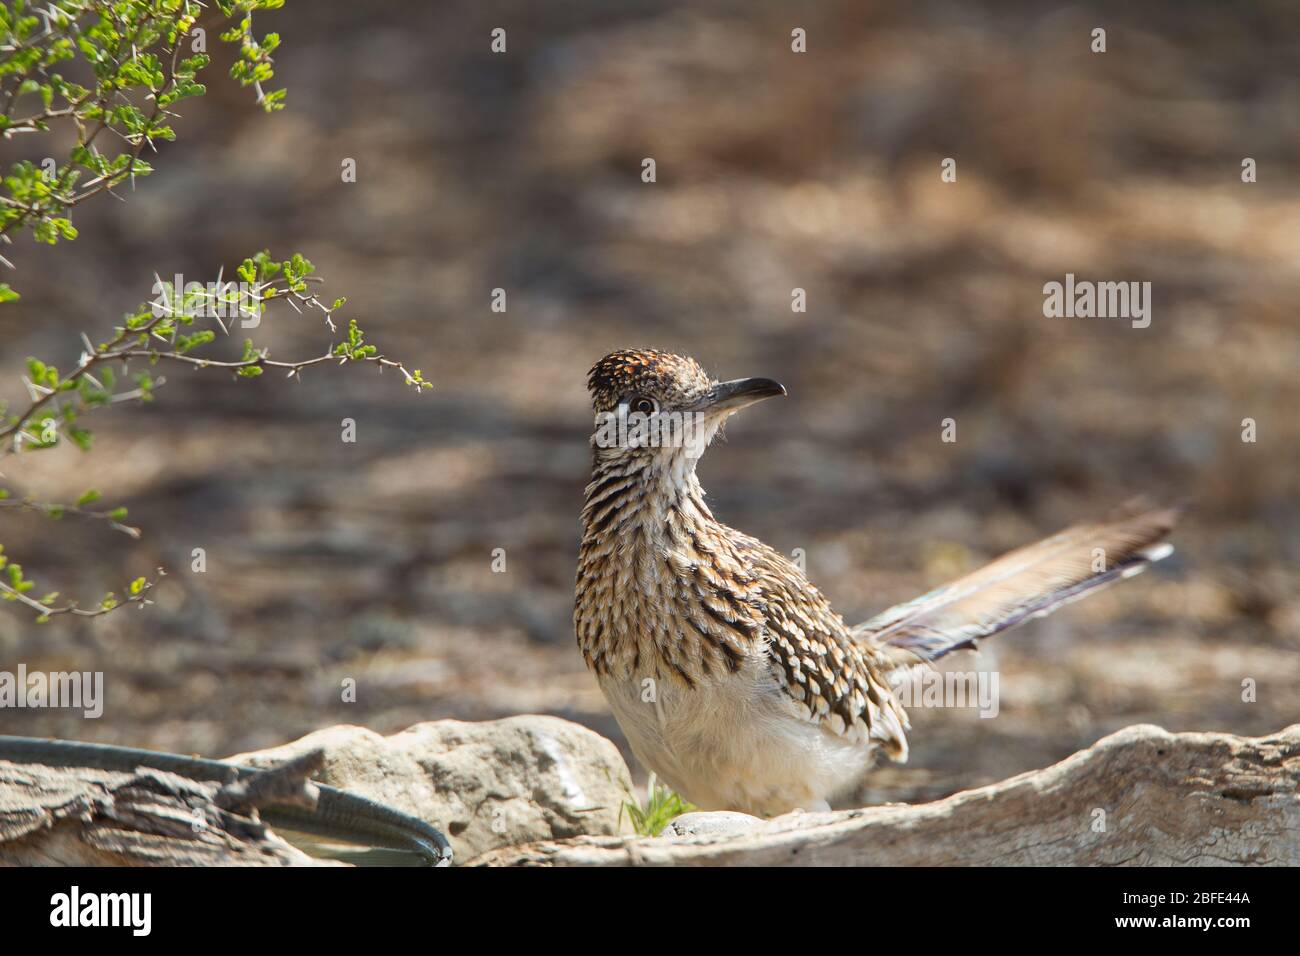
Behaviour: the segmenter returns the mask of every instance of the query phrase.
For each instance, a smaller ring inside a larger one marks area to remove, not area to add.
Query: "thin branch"
[[[32,397],[28,407],[7,423],[0,425],[0,457],[17,452],[24,441],[37,445],[45,443],[29,434],[32,421],[50,403],[59,408],[58,396],[77,396],[78,392],[69,386],[85,378],[95,384],[92,368],[116,361],[127,362],[134,357],[151,361],[167,360],[200,368],[224,368],[235,372],[254,367],[284,370],[289,377],[298,377],[303,369],[333,360],[343,364],[350,362],[367,362],[399,371],[405,382],[422,390],[430,385],[402,363],[380,354],[339,354],[335,345],[322,355],[291,361],[272,360],[266,348],[238,361],[217,360],[188,354],[174,348],[181,318],[194,318],[186,313],[186,303],[169,300],[167,285],[159,280],[162,294],[161,312],[133,327],[120,326],[112,339],[95,349],[88,340],[77,366],[62,379],[58,388],[31,387]],[[317,295],[283,284],[276,286],[277,279],[262,279],[245,293],[257,304],[257,316],[265,311],[267,304],[283,298],[293,305],[322,311],[331,330],[337,330],[332,318],[333,309],[322,302]],[[104,404],[144,396],[144,389],[120,393],[106,400]],[[174,347],[165,350],[143,345],[152,336]],[[200,301],[215,299],[217,304],[227,304],[220,297],[226,293],[223,289],[214,296],[205,291],[198,297]],[[220,322],[219,309],[212,309],[208,315],[225,332],[227,327]],[[158,329],[164,323],[171,323],[169,335],[160,335]]]
[[[73,505],[37,501],[29,497],[19,499],[13,498],[0,499],[0,509],[30,510],[57,519],[67,515],[105,522],[112,529],[138,540],[142,531],[137,527],[125,524],[113,516],[111,512],[96,511]]]
[[[137,348],[117,353],[116,357],[175,361],[201,368],[221,368],[235,371],[252,367],[285,369],[291,377],[298,374],[302,369],[332,361],[342,364],[355,361],[376,363],[382,367],[395,368],[403,374],[408,384],[416,384],[416,380],[405,368],[403,363],[378,354],[354,359],[336,355],[331,351],[313,358],[293,361],[279,361],[268,358],[269,350],[261,350],[256,357],[244,360],[226,361],[202,358],[172,351]]]
[[[60,615],[69,615],[89,618],[101,616],[126,606],[134,604],[142,608],[150,605],[154,602],[146,597],[156,584],[152,581],[145,581],[135,593],[130,593],[119,601],[115,599],[110,603],[103,603],[92,609],[86,609],[73,602],[58,606],[43,604],[21,592],[4,581],[0,581],[0,595],[6,600],[17,601],[40,613],[42,619]],[[158,576],[163,576],[166,572],[161,568],[157,568]]]

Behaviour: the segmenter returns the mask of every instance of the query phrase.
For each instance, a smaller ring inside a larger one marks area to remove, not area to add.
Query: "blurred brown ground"
[[[757,373],[783,380],[791,396],[741,415],[700,466],[718,517],[786,551],[805,549],[810,576],[852,622],[1137,493],[1196,504],[1175,537],[1179,553],[1152,572],[994,641],[954,666],[1001,671],[1001,714],[983,721],[972,710],[915,712],[912,762],[874,775],[865,799],[927,798],[1049,763],[1128,723],[1151,721],[1173,730],[1273,731],[1300,718],[1300,378],[1299,9],[1285,2],[1101,4],[1089,11],[1037,3],[820,4],[790,12],[777,3],[365,3],[313,0],[258,22],[285,35],[278,76],[289,89],[289,110],[268,119],[216,72],[125,205],[105,198],[77,212],[82,238],[55,248],[15,247],[22,301],[0,311],[0,394],[16,401],[24,356],[75,362],[79,330],[105,330],[150,293],[153,271],[205,280],[259,247],[306,253],[378,344],[437,383],[422,397],[368,368],[311,371],[302,384],[169,368],[157,402],[96,414],[93,453],[65,449],[6,462],[5,483],[65,500],[94,485],[146,530],[139,545],[101,528],[6,515],[2,541],[42,586],[91,598],[159,564],[170,570],[153,609],[40,628],[11,607],[0,618],[0,668],[105,670],[108,702],[98,722],[59,711],[0,711],[0,730],[217,754],[261,748],[340,721],[391,732],[418,720],[549,711],[622,739],[572,643],[570,608],[590,420],[582,380],[592,361],[615,346],[650,345],[691,353],[724,378]],[[1042,287],[1064,277],[1153,282],[1153,324],[1042,317]],[[280,358],[316,354],[329,337],[316,319],[276,311],[253,336]],[[508,29],[509,55],[488,53],[488,32]],[[1109,53],[1089,53],[1089,30],[1107,27]],[[808,29],[809,53],[789,52],[791,27]],[[1258,160],[1259,183],[1240,183],[1242,157]],[[639,182],[642,157],[657,159],[658,184]],[[508,313],[488,311],[492,288],[508,289]],[[357,704],[338,701],[343,678],[359,680]],[[938,163],[956,157],[958,183],[941,183]],[[356,445],[338,441],[343,417],[358,421]],[[794,286],[808,290],[808,314],[790,312]],[[342,158],[357,159],[358,183],[340,183]],[[1244,417],[1258,421],[1258,443],[1239,441]],[[207,573],[189,572],[194,547],[207,549]],[[1258,681],[1258,703],[1241,702],[1242,679]],[[505,548],[508,572],[491,573],[492,549]],[[958,442],[939,441],[946,417],[957,420]]]

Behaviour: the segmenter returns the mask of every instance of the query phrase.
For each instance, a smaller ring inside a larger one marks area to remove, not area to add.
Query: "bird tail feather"
[[[853,629],[856,638],[874,645],[903,668],[936,660],[956,650],[975,648],[976,642],[1033,618],[1042,617],[1117,580],[1134,575],[1174,551],[1164,540],[1180,516],[1181,508],[1146,509],[1133,502],[1099,522],[1072,526],[1049,538],[1011,552],[976,571],[920,597],[888,609]]]

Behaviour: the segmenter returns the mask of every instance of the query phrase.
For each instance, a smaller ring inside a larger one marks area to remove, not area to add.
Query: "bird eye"
[[[657,402],[652,399],[644,397],[634,398],[631,405],[633,411],[648,415],[655,413],[658,408]]]

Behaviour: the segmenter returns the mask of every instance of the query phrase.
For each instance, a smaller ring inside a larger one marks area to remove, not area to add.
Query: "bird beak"
[[[785,387],[774,380],[755,377],[717,383],[705,394],[697,407],[699,411],[717,412],[724,411],[733,412],[764,399],[787,394]]]

